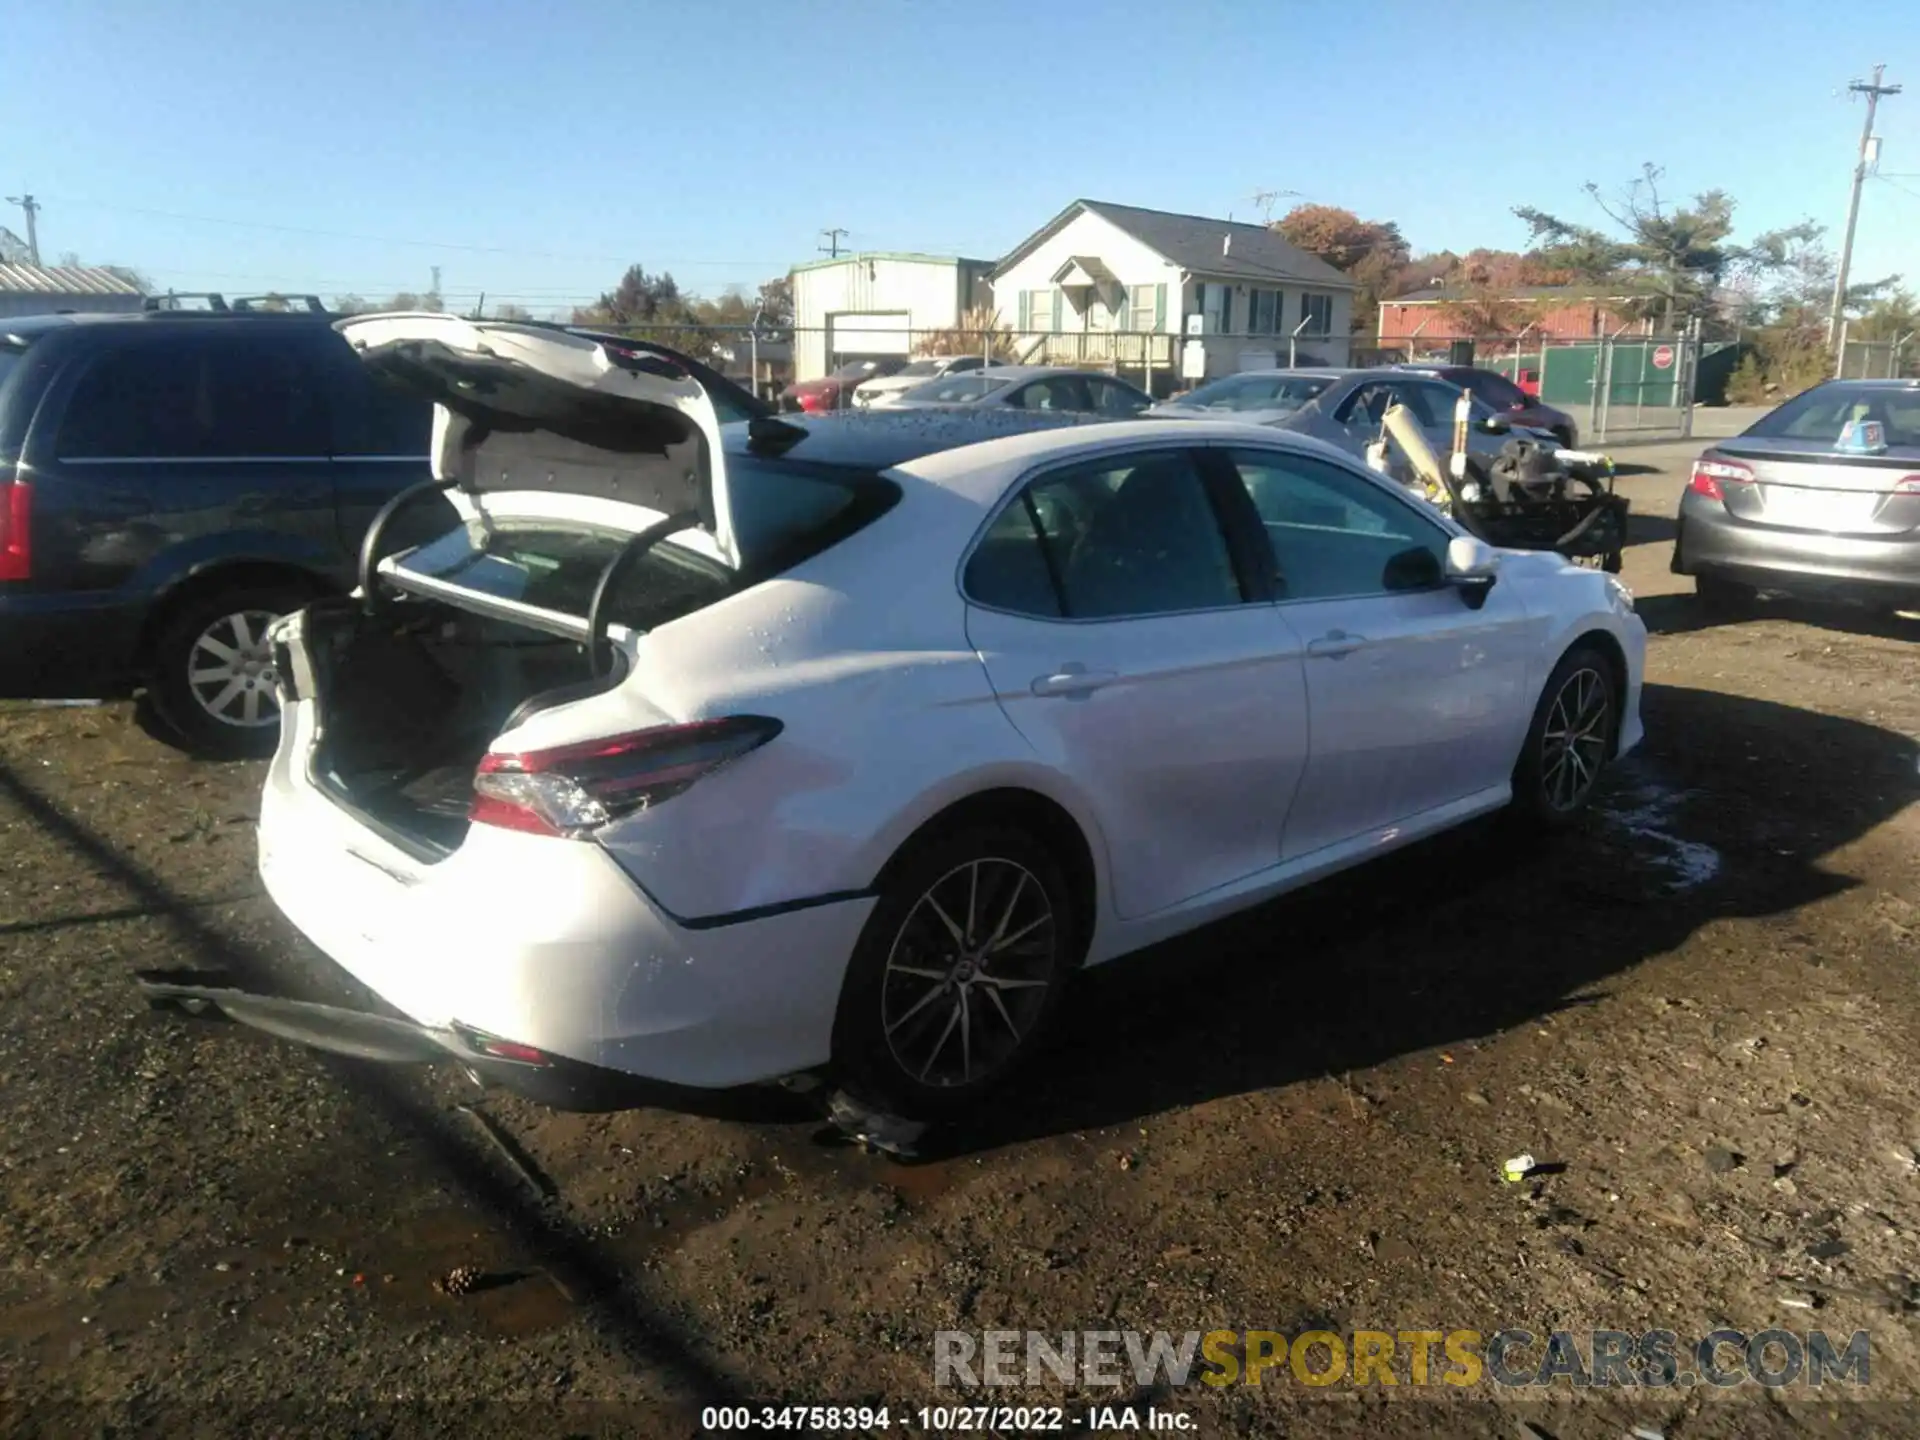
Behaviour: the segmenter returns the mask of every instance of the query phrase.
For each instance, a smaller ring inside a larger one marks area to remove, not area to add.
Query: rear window
[[[1294,410],[1304,405],[1327,389],[1332,381],[1318,377],[1277,376],[1227,377],[1196,389],[1180,400],[1183,406],[1228,412],[1259,410]]]
[[[1792,399],[1758,421],[1744,433],[1756,437],[1805,440],[1832,445],[1850,420],[1874,420],[1883,425],[1888,446],[1920,446],[1920,387],[1913,388],[1834,383],[1815,388]]]
[[[968,402],[1005,388],[1012,383],[1011,379],[999,378],[977,372],[957,376],[923,385],[911,393],[914,400],[948,403]]]
[[[0,390],[4,390],[6,384],[11,375],[17,370],[25,354],[24,348],[16,346],[0,346]]]
[[[858,530],[890,506],[898,491],[870,472],[729,454],[726,459],[733,522],[747,584],[787,570]],[[541,521],[457,528],[405,556],[402,568],[489,596],[584,618],[600,576],[632,533]],[[668,541],[654,547],[629,569],[609,599],[608,618],[635,629],[653,629],[716,601],[736,587],[737,579],[723,564]]]
[[[586,617],[599,577],[630,537],[629,532],[539,524],[497,523],[489,529],[475,524],[449,533],[407,555],[402,567],[476,593],[575,617]],[[721,598],[730,589],[731,577],[722,565],[668,542],[655,547],[629,569],[608,600],[608,618],[636,629],[651,629]]]

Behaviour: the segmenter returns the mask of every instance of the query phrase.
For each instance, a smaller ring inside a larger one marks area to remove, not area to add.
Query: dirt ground
[[[1868,1385],[1646,1391],[1424,1387],[1303,1387],[1281,1368],[1259,1388],[1015,1392],[1017,1402],[1134,1402],[1189,1416],[1196,1435],[1337,1435],[1757,1436],[1920,1432],[1920,978],[1920,681],[1915,623],[1775,603],[1740,623],[1714,623],[1665,567],[1686,446],[1622,452],[1648,469],[1624,482],[1642,515],[1627,573],[1652,631],[1645,743],[1582,831],[1541,850],[1478,826],[1088,978],[1052,1057],[1016,1097],[915,1165],[834,1143],[817,1119],[768,1106],[726,1115],[553,1116],[445,1074],[370,1068],[320,1056],[237,1027],[149,1013],[129,980],[139,968],[214,967],[325,989],[311,954],[260,894],[252,861],[258,766],[193,763],[156,744],[126,707],[0,711],[0,1433],[14,1434],[427,1434],[492,1427],[528,1435],[695,1433],[714,1402],[890,1405],[897,1430],[914,1406],[982,1397],[932,1386],[933,1333],[944,1329],[1613,1330],[1871,1332]],[[503,1157],[465,1103],[495,1118],[551,1185],[544,1198]],[[1501,1183],[1501,1161],[1525,1150],[1543,1169],[1524,1184]],[[480,1277],[464,1295],[434,1285],[459,1266]]]

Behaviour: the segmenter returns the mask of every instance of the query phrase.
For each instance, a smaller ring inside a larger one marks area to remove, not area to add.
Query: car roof
[[[1016,473],[1047,461],[1097,453],[1109,447],[1159,441],[1185,448],[1209,444],[1240,443],[1287,450],[1331,460],[1350,470],[1356,465],[1352,457],[1326,441],[1300,433],[1242,421],[1222,419],[1113,421],[1096,417],[1080,417],[1093,422],[1011,433],[967,447],[942,448],[896,464],[904,473],[987,505],[995,502]]]
[[[805,432],[797,441],[757,446],[750,423],[736,423],[722,427],[723,447],[728,454],[762,453],[767,457],[877,471],[902,466],[925,456],[1004,437],[1095,424],[1101,417],[1068,412],[1028,411],[1012,407],[955,406],[840,410],[819,414],[780,415],[778,425]]]

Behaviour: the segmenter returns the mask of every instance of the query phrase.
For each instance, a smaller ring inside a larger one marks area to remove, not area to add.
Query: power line
[[[624,265],[633,263],[631,256],[611,256],[414,239],[183,213],[146,207],[130,206],[66,197],[56,197],[62,204],[197,223],[355,241],[482,254],[506,255]],[[786,262],[763,259],[655,259],[654,263],[662,265],[744,268],[782,265]]]
[[[821,252],[827,254],[832,258],[840,258],[840,241],[850,233],[846,228],[835,227],[823,229],[819,232],[829,243],[816,248]]]
[[[1867,95],[1867,104],[1856,165],[1854,171],[1843,241],[1836,273],[1836,281],[1830,308],[1828,346],[1836,351],[1839,347],[1848,282],[1862,190],[1876,147],[1873,126],[1879,98],[1901,93],[1901,86],[1882,84],[1885,64],[1876,64],[1870,82],[1854,81],[1848,87],[1850,93]]]

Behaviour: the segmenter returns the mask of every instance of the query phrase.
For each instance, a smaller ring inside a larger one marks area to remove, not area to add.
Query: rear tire
[[[1696,598],[1703,607],[1718,614],[1729,615],[1743,614],[1751,609],[1757,598],[1757,592],[1753,587],[1716,576],[1703,574],[1694,576]]]
[[[265,628],[275,619],[300,608],[312,598],[311,591],[294,583],[239,586],[188,597],[164,618],[151,652],[149,689],[157,714],[191,753],[218,759],[258,758],[272,753],[279,736],[279,705],[271,651],[265,640]]]
[[[1066,873],[1049,850],[1021,830],[989,823],[959,829],[914,845],[883,877],[880,898],[855,947],[836,1017],[833,1048],[836,1077],[862,1101],[906,1118],[931,1121],[965,1112],[1015,1076],[1039,1049],[1085,946]]]
[[[1518,817],[1539,828],[1558,829],[1572,823],[1587,806],[1607,763],[1614,757],[1620,721],[1620,691],[1609,659],[1593,644],[1580,643],[1563,656],[1543,688],[1513,778],[1513,806]]]

